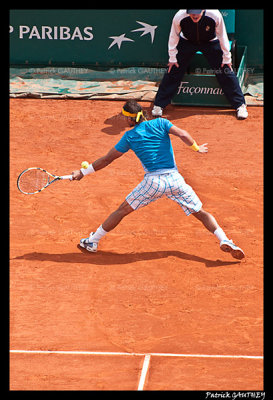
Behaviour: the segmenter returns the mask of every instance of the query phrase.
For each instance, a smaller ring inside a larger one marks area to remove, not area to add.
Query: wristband
[[[80,170],[84,176],[95,172],[94,168],[93,167],[91,163],[86,169],[82,168]]]
[[[195,141],[194,142],[190,147],[191,149],[197,152],[198,150],[199,152],[199,147]]]

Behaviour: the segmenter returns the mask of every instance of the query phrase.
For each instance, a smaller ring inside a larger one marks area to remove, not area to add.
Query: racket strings
[[[19,182],[20,189],[25,193],[33,193],[38,191],[44,188],[49,182],[49,178],[48,174],[44,171],[36,169],[32,169],[25,172],[21,175]]]

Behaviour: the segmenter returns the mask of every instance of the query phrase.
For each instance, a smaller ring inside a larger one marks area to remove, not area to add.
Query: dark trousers
[[[178,68],[174,65],[169,73],[165,73],[159,87],[154,103],[154,105],[164,108],[170,103],[172,98],[177,92],[178,87],[183,78],[184,75],[191,60],[197,51],[201,51],[208,61],[215,74],[222,89],[228,100],[233,108],[236,109],[243,104],[245,104],[245,100],[236,75],[233,71],[232,72],[226,64],[221,68],[223,52],[220,46],[219,40],[196,45],[186,40],[181,38],[177,47],[178,52],[177,55]]]

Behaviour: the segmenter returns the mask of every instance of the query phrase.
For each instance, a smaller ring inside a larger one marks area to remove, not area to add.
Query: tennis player
[[[102,237],[115,228],[125,216],[143,207],[160,198],[166,196],[177,203],[182,208],[186,215],[192,215],[203,223],[205,227],[219,239],[221,251],[229,252],[236,259],[244,259],[244,252],[229,239],[218,224],[213,216],[202,208],[202,203],[192,188],[185,181],[178,171],[175,161],[173,150],[170,138],[170,134],[177,136],[194,151],[203,154],[208,151],[207,143],[198,146],[189,133],[177,127],[165,118],[157,118],[150,121],[146,120],[141,106],[134,100],[128,100],[122,109],[122,113],[127,119],[129,126],[133,128],[127,131],[120,140],[107,154],[93,162],[87,169],[81,169],[72,172],[73,180],[80,180],[84,176],[104,168],[131,149],[140,160],[145,172],[144,178],[126,198],[123,202],[103,223],[95,232],[91,232],[89,237],[80,240],[80,246],[91,252],[97,252],[98,244]]]

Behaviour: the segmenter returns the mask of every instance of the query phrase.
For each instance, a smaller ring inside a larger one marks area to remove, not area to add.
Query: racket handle
[[[64,175],[66,176],[61,176],[60,179],[63,179],[66,180],[64,179],[68,180],[72,180],[72,175]]]

